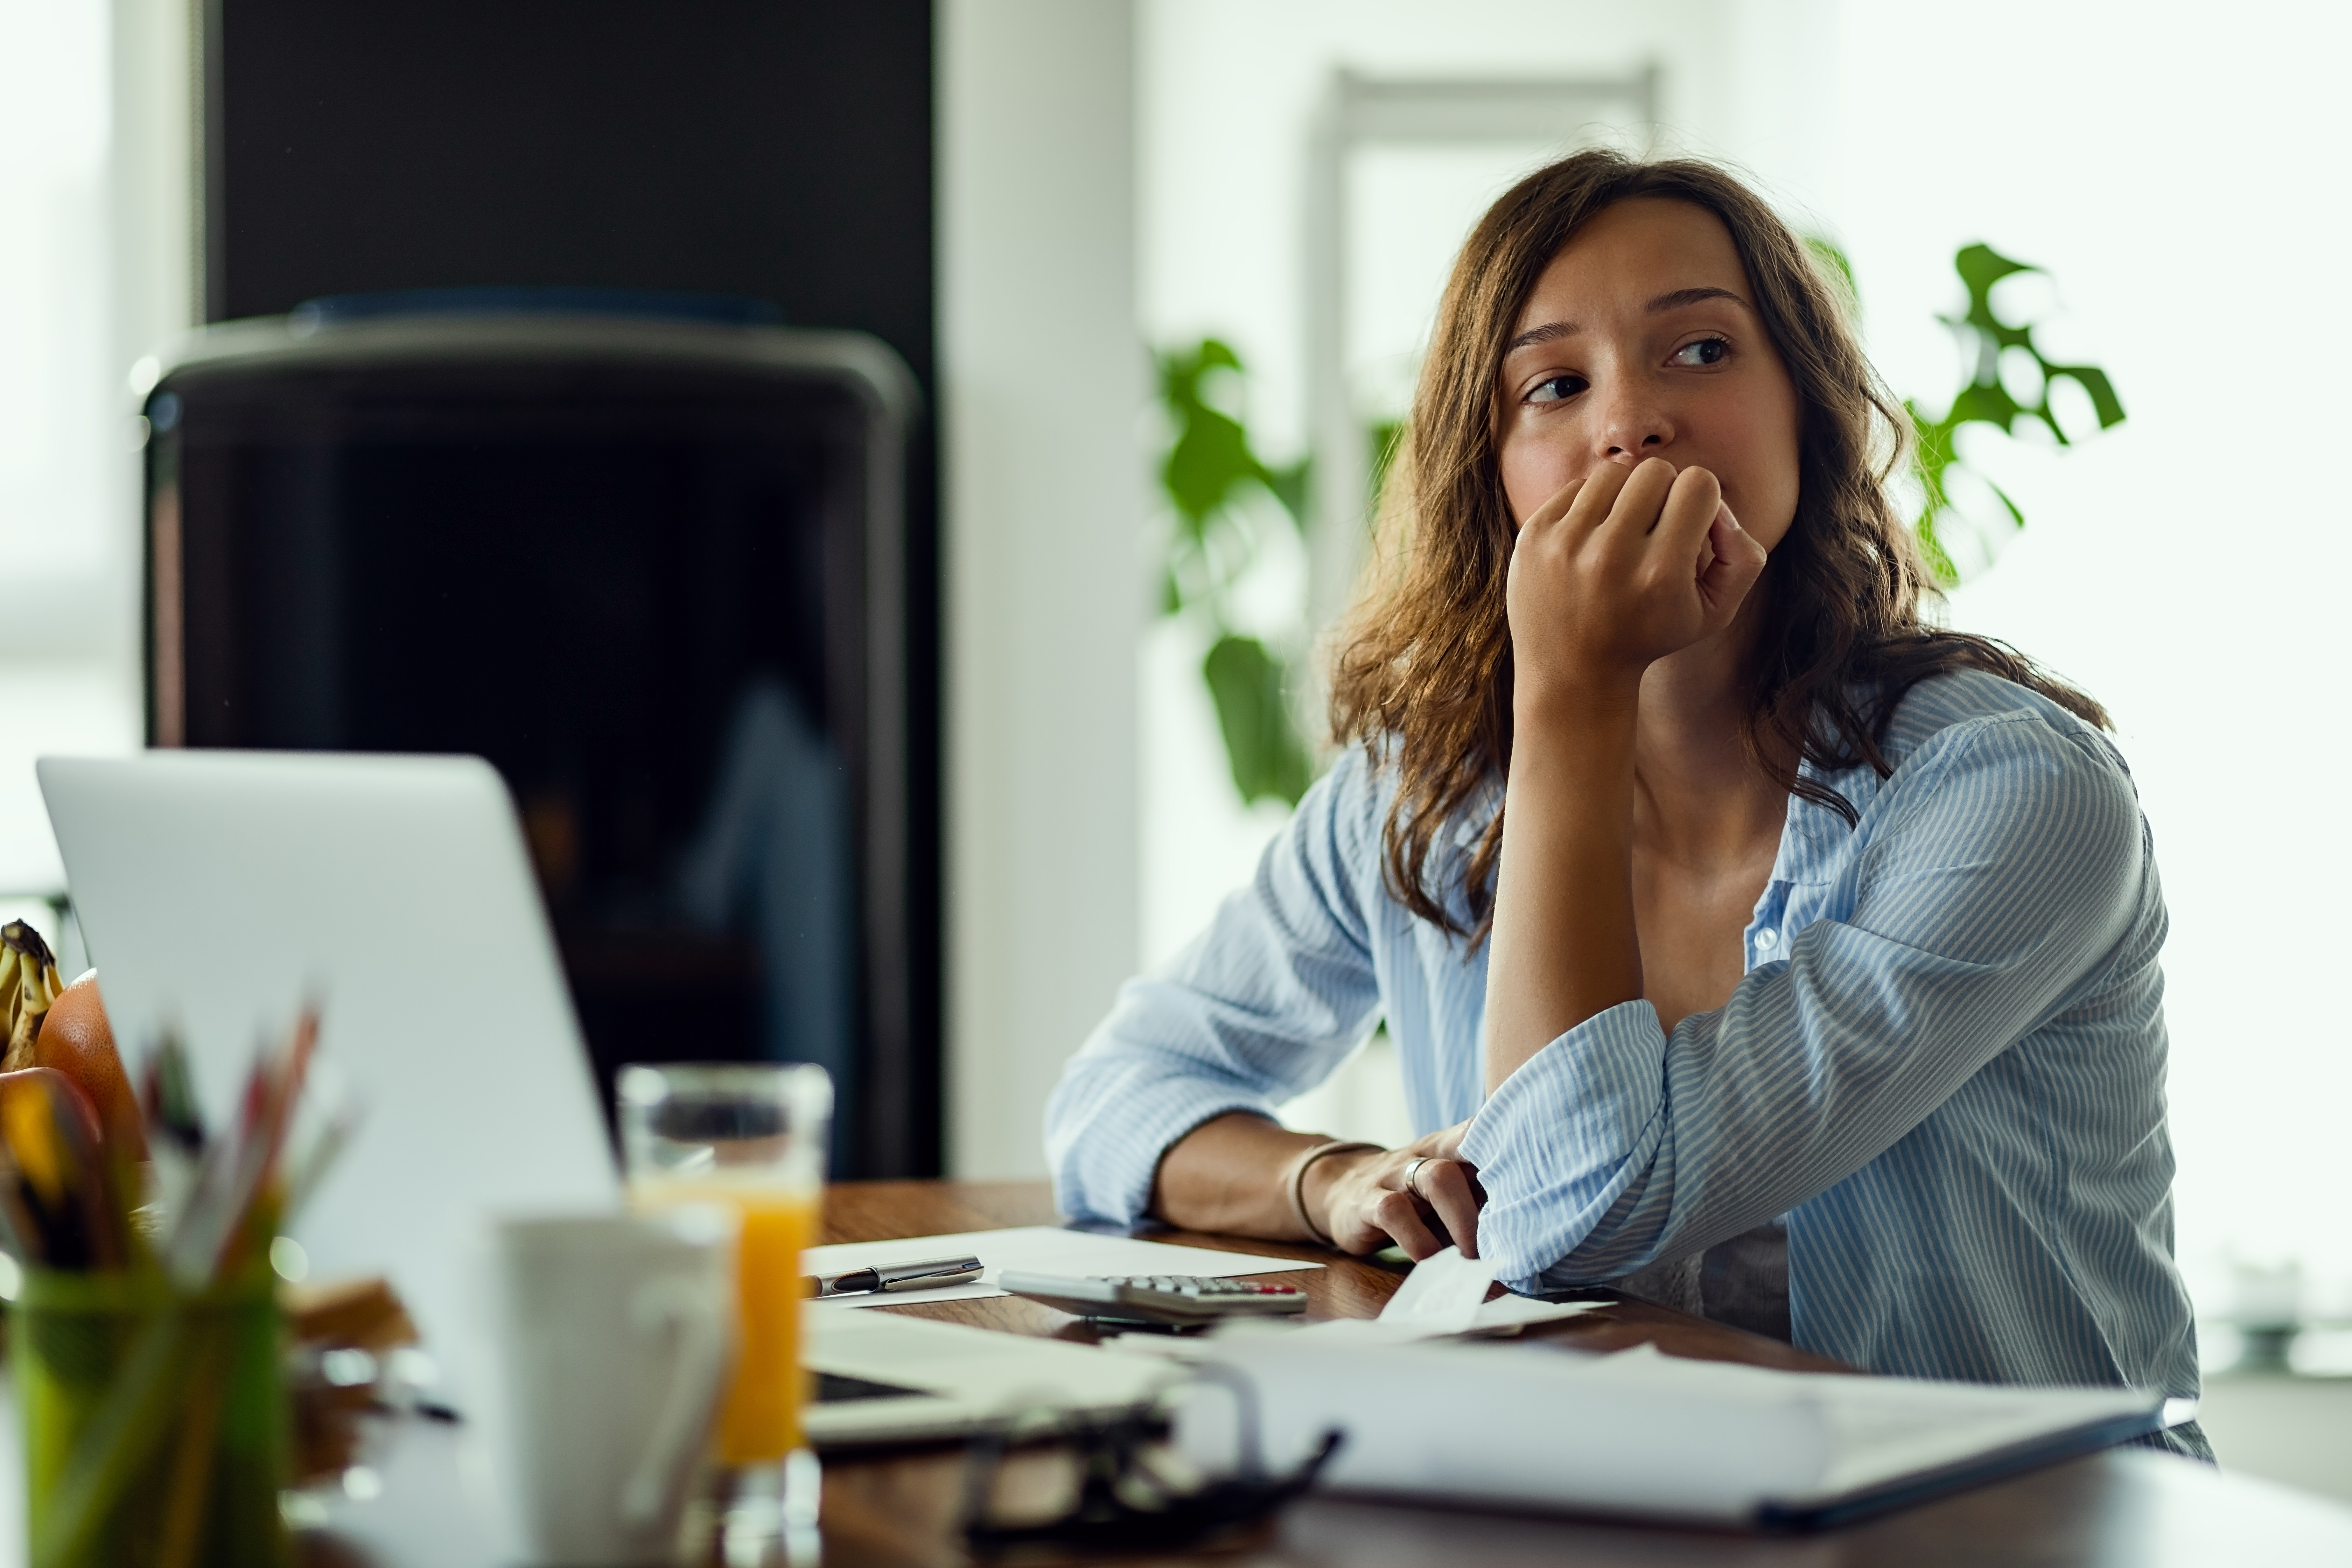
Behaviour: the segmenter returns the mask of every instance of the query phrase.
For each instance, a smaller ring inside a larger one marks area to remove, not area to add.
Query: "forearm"
[[[1608,1008],[1641,996],[1644,988],[1631,878],[1636,689],[1628,685],[1530,697],[1517,703],[1489,961],[1484,1050],[1486,1088],[1491,1092],[1553,1038]]]
[[[1294,1132],[1267,1119],[1243,1111],[1218,1116],[1192,1130],[1163,1155],[1154,1182],[1152,1209],[1159,1217],[1181,1228],[1289,1240],[1319,1240],[1299,1224],[1289,1201],[1288,1182],[1295,1163],[1307,1150],[1330,1140],[1321,1134]],[[1350,1156],[1334,1153],[1309,1166],[1307,1196],[1314,1214],[1324,1186]]]

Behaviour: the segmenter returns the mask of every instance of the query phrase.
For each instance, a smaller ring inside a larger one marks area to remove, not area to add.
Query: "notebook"
[[[1336,1428],[1344,1438],[1322,1481],[1328,1489],[1454,1503],[1559,1510],[1723,1525],[1802,1529],[1835,1524],[2160,1429],[2193,1416],[2194,1404],[2134,1389],[2018,1388],[1830,1373],[1801,1373],[1666,1357],[1647,1347],[1597,1358],[1547,1346],[1359,1345],[1298,1331],[1262,1331],[1220,1336],[1211,1360],[1238,1375],[1255,1394],[1258,1451],[1269,1467],[1287,1467]],[[1177,1440],[1189,1458],[1213,1472],[1244,1468],[1244,1405],[1225,1384],[1202,1383],[1178,1407]]]

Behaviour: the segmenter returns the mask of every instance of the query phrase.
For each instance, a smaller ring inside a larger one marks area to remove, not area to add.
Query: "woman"
[[[1399,538],[1336,662],[1333,718],[1349,747],[1203,937],[1161,973],[1134,982],[1067,1070],[1047,1113],[1050,1152],[1067,1213],[1426,1255],[1452,1239],[1523,1291],[1612,1280],[1880,1372],[1978,1380],[2198,1388],[2191,1314],[2172,1260],[2159,950],[2167,922],[2146,826],[2101,709],[2000,645],[1924,625],[1920,558],[1884,490],[1904,419],[1863,358],[1835,289],[1763,202],[1714,167],[1580,153],[1504,195],[1468,239],[1447,289],[1414,405]],[[1284,1131],[1269,1110],[1327,1075],[1380,1017],[1397,1042],[1419,1141],[1390,1151]]]

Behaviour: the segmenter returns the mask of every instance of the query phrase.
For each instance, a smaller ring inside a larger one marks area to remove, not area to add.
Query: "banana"
[[[0,927],[0,1017],[5,1017],[7,1028],[5,1057],[0,1057],[0,1072],[36,1066],[33,1052],[43,1017],[65,988],[50,950],[37,931],[25,921],[13,921]]]

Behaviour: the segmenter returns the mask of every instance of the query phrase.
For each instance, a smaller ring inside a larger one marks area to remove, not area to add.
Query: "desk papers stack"
[[[2158,1429],[2189,1414],[2152,1393],[2111,1389],[2025,1389],[1839,1374],[1799,1373],[1665,1357],[1647,1347],[1596,1358],[1538,1345],[1498,1347],[1430,1342],[1370,1345],[1297,1331],[1221,1336],[1203,1363],[1230,1369],[1255,1397],[1244,1400],[1215,1382],[1198,1386],[1178,1408],[1177,1442],[1189,1459],[1213,1472],[1240,1468],[1246,1452],[1242,1429],[1253,1404],[1264,1463],[1279,1471],[1314,1449],[1329,1429],[1344,1435],[1321,1484],[1333,1490],[1787,1529],[1833,1523]]]

